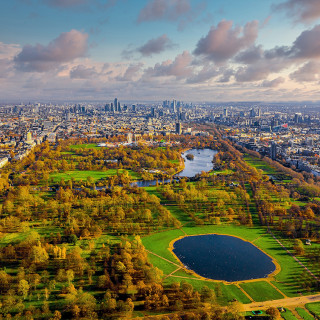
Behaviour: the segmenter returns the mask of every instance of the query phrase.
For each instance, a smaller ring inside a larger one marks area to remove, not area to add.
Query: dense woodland
[[[164,286],[164,273],[151,263],[141,240],[144,236],[165,230],[181,228],[182,222],[169,210],[173,204],[189,217],[194,225],[209,225],[232,224],[250,227],[254,225],[265,226],[268,230],[288,239],[296,239],[293,249],[296,254],[305,257],[312,266],[320,262],[320,251],[311,249],[306,253],[301,243],[307,238],[318,242],[320,238],[320,181],[309,174],[297,172],[267,158],[261,159],[259,155],[248,150],[237,148],[222,138],[218,129],[211,128],[211,137],[174,136],[170,140],[178,143],[172,147],[148,147],[142,144],[135,147],[122,146],[115,148],[84,148],[80,146],[97,141],[77,140],[61,141],[54,145],[46,142],[36,148],[34,152],[21,161],[11,163],[1,170],[0,185],[1,200],[0,209],[0,319],[126,319],[143,314],[151,319],[157,313],[163,314],[159,319],[242,319],[240,302],[234,301],[223,307],[218,304],[217,299],[221,293],[203,286],[201,290],[195,290],[191,284],[184,280]],[[193,147],[208,147],[219,151],[214,160],[214,167],[218,174],[203,173],[194,178],[191,182],[185,179],[166,184],[161,184],[161,178],[170,177],[181,168],[180,152]],[[76,171],[90,170],[107,172],[114,169],[114,174],[96,181],[91,176],[84,180],[68,179],[53,180],[52,174]],[[129,172],[139,173],[141,179],[159,178],[156,194],[142,188],[132,187],[128,184],[134,179]],[[245,155],[264,161],[278,172],[280,180],[276,181],[244,160]],[[307,290],[317,289],[318,283],[304,274],[300,274]],[[147,171],[155,168],[161,170],[162,174],[154,174]],[[100,190],[95,186],[106,186]]]

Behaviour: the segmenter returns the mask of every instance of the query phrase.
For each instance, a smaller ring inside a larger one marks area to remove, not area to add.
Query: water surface
[[[220,280],[224,280],[230,282],[262,278],[266,277],[271,273],[275,271],[276,267],[271,258],[252,244],[235,237],[223,235],[212,234],[208,235],[190,236],[175,241],[173,251],[180,260],[187,268],[192,270],[199,275],[209,279]]]
[[[187,178],[193,177],[197,174],[199,174],[203,171],[207,172],[211,170],[212,170],[213,166],[212,162],[214,157],[218,152],[214,150],[205,148],[207,149],[193,149],[189,150],[182,154],[184,161],[185,166],[184,170],[180,172],[177,176],[184,177],[189,177]],[[186,157],[187,154],[191,154],[194,155],[194,159],[189,161]]]

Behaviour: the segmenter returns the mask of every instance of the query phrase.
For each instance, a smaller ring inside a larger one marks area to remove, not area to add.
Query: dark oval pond
[[[252,244],[235,237],[223,235],[211,234],[209,235],[189,236],[176,241],[174,244],[173,252],[188,269],[192,270],[199,275],[206,278],[217,280],[224,280],[230,282],[262,278],[266,277],[271,273],[275,271],[276,267],[271,258]]]

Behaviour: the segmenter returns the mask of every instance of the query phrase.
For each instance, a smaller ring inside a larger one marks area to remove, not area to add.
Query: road
[[[261,310],[265,310],[269,308],[270,307],[283,307],[298,306],[302,306],[306,304],[307,303],[316,302],[320,302],[320,294],[316,294],[314,295],[297,297],[280,299],[276,300],[272,300],[263,302],[255,302],[243,305],[245,311]]]

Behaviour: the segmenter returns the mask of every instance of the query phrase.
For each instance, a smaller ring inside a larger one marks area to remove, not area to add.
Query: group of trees
[[[261,224],[277,230],[284,236],[297,239],[292,248],[297,255],[304,255],[315,267],[319,260],[320,252],[306,250],[299,239],[304,237],[319,238],[320,204],[314,199],[318,194],[318,182],[305,179],[304,175],[293,175],[291,171],[285,172],[293,178],[288,184],[276,184],[244,160],[242,153],[229,142],[222,139],[219,130],[210,127],[214,137],[174,136],[177,148],[147,148],[143,146],[93,149],[75,149],[70,145],[93,142],[89,140],[62,141],[56,146],[45,143],[35,148],[35,152],[19,162],[10,164],[2,170],[0,178],[0,232],[6,236],[0,247],[0,318],[33,319],[41,318],[46,319],[103,319],[130,318],[134,310],[173,313],[168,319],[243,319],[239,302],[232,303],[226,308],[221,308],[216,304],[221,294],[218,284],[215,291],[205,287],[196,291],[189,282],[176,282],[169,286],[163,285],[163,273],[151,264],[143,245],[140,236],[170,228],[180,228],[182,223],[170,212],[170,205],[174,205],[197,224],[235,223],[252,226],[255,209]],[[184,179],[157,187],[156,191],[161,195],[161,199],[141,188],[130,187],[131,178],[127,170],[119,170],[117,174],[100,182],[109,188],[96,190],[93,177],[80,182],[72,179],[53,184],[49,173],[71,170],[106,170],[110,168],[135,170],[147,179],[150,169],[158,168],[169,173],[179,167],[180,150],[188,147],[210,147],[219,151],[214,161],[215,167],[230,173],[213,175],[202,173],[191,182]],[[315,282],[303,273],[307,290],[314,288]],[[275,320],[278,316],[275,310],[268,311]],[[207,128],[207,125],[199,125],[199,130]],[[292,198],[300,202],[294,203]]]
[[[181,210],[185,213],[190,216],[193,221],[197,224],[219,224],[224,220],[230,222],[236,219],[242,224],[252,225],[252,220],[249,208],[249,196],[246,191],[240,186],[230,187],[221,179],[213,177],[201,178],[194,184],[187,184],[183,178],[178,184],[166,185],[158,187],[159,191],[167,200],[176,202]]]

